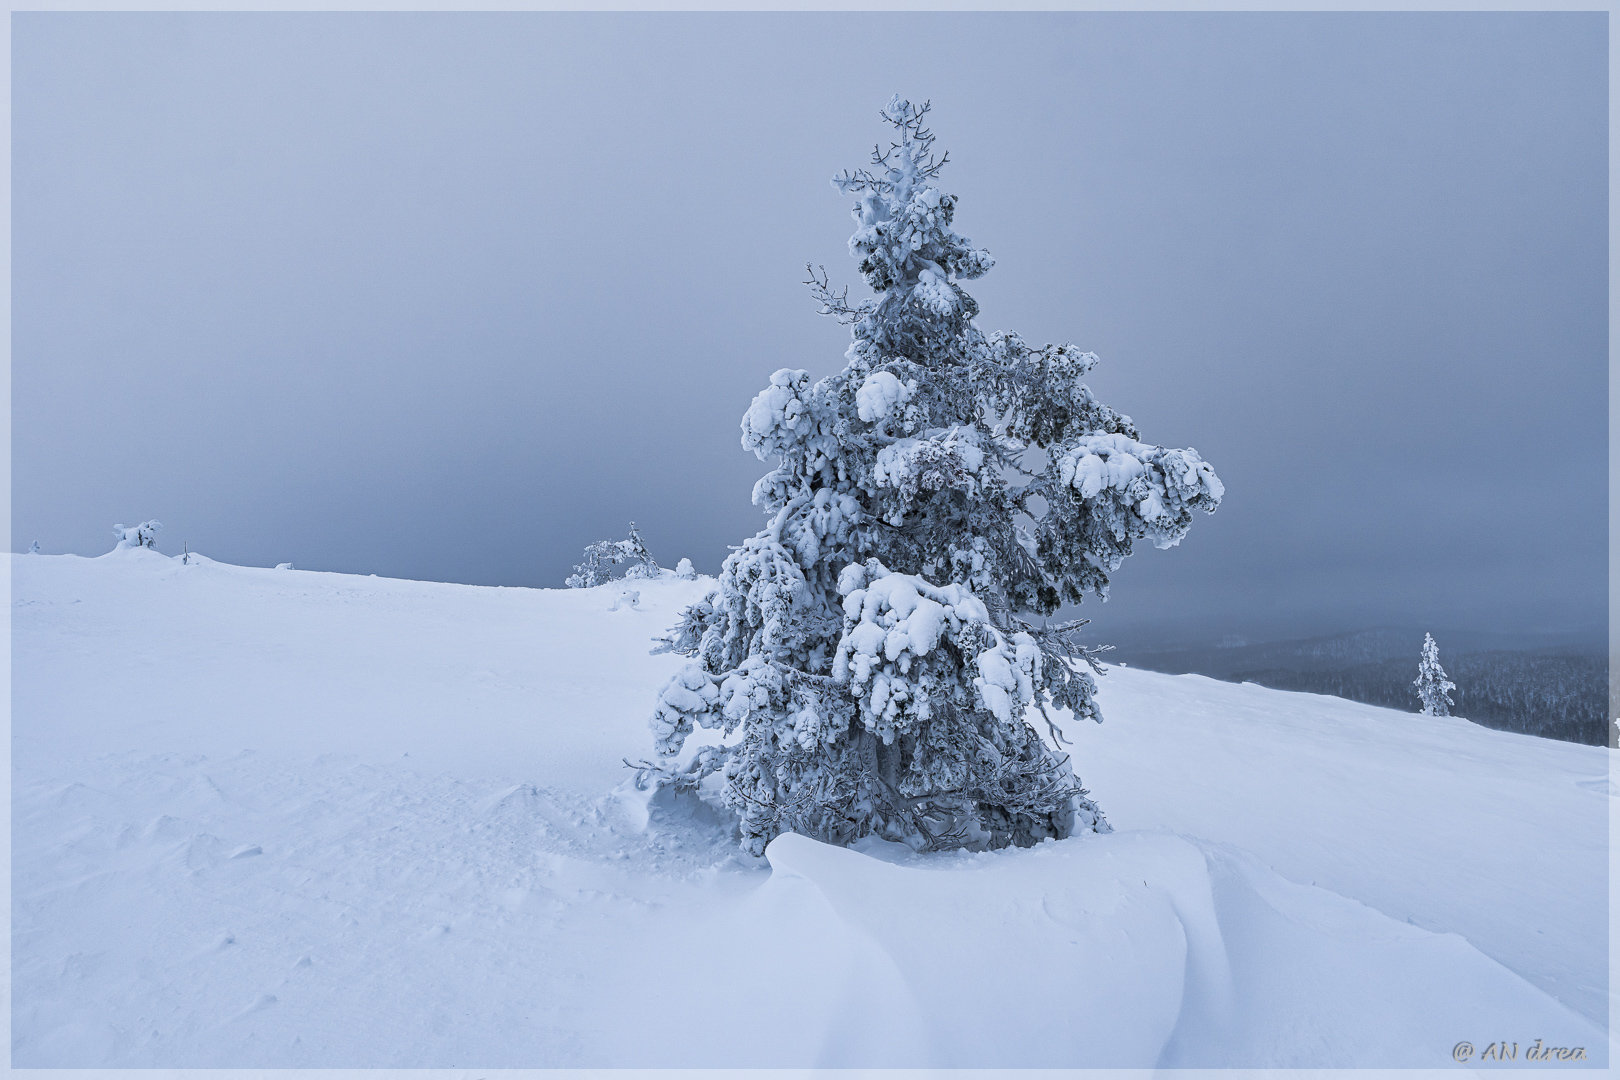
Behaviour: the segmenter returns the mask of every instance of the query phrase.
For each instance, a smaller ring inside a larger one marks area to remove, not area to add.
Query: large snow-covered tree
[[[1223,494],[1222,482],[1196,452],[1142,443],[1131,420],[1098,401],[1081,379],[1098,358],[1067,344],[1032,346],[1013,333],[981,331],[977,305],[961,285],[990,271],[992,257],[953,229],[957,200],[936,184],[947,157],[935,156],[928,108],[895,97],[881,112],[891,137],[866,167],[834,178],[838,191],[856,198],[850,249],[873,296],[855,303],[814,271],[809,282],[823,312],[852,327],[843,370],[817,381],[801,370],[779,369],[742,420],[743,445],[776,466],[753,489],[769,524],[726,558],[715,591],[685,611],[666,646],[694,659],[664,687],[652,722],[661,761],[643,779],[693,785],[723,768],[723,799],[740,817],[743,846],[756,853],[784,830],[842,844],[873,833],[924,849],[1021,845],[1108,825],[1075,776],[1049,716],[1050,743],[1026,719],[1027,710],[1054,707],[1096,721],[1094,655],[1072,639],[1077,624],[1048,625],[1047,617],[1090,594],[1106,599],[1110,578],[1139,539],[1167,548],[1185,536],[1195,510],[1214,511]],[[723,735],[682,765],[677,759],[695,726]]]
[[[1440,663],[1437,644],[1431,634],[1426,632],[1421,654],[1418,675],[1412,684],[1422,704],[1422,714],[1434,716],[1450,716],[1449,708],[1454,704],[1448,692],[1457,688],[1456,684],[1450,681]]]

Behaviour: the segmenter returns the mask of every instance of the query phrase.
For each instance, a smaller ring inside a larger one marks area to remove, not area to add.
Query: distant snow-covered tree
[[[695,580],[698,576],[697,572],[689,558],[683,557],[678,562],[674,572],[676,577],[683,580]]]
[[[591,588],[611,581],[617,560],[617,541],[595,541],[586,547],[581,563],[576,565],[574,572],[565,579],[565,585],[569,588]]]
[[[1072,637],[1079,624],[1046,624],[1063,603],[1107,595],[1110,577],[1140,539],[1165,549],[1184,537],[1195,511],[1214,511],[1223,494],[1222,482],[1196,452],[1140,443],[1133,421],[1098,401],[1081,379],[1097,358],[1068,344],[1032,346],[1013,333],[981,331],[974,320],[979,308],[961,285],[991,269],[992,257],[952,229],[957,200],[936,186],[942,166],[921,107],[895,97],[881,112],[892,136],[867,167],[835,178],[837,190],[856,197],[851,251],[875,296],[855,303],[815,271],[808,282],[823,311],[853,330],[844,369],[816,382],[803,370],[779,369],[741,421],[743,446],[776,465],[753,489],[769,523],[725,560],[715,591],[685,611],[665,647],[693,658],[662,690],[652,723],[661,764],[643,767],[641,782],[692,785],[723,766],[723,800],[740,816],[743,845],[755,853],[787,830],[841,844],[872,833],[926,849],[1019,845],[1108,825],[1073,773],[1050,717],[1051,745],[1025,720],[1027,709],[1055,707],[1096,721],[1095,656]],[[695,726],[721,731],[724,745],[703,748],[684,769],[675,760]]]
[[[134,526],[126,526],[118,523],[112,528],[117,542],[115,550],[139,547],[155,548],[155,535],[162,528],[161,521],[149,520]]]
[[[657,579],[663,572],[649,551],[632,521],[629,525],[627,539],[621,542],[624,562],[628,564],[625,574],[626,579]]]
[[[617,566],[628,564],[623,577],[630,579],[653,579],[660,576],[661,570],[649,552],[634,523],[630,522],[626,540],[614,541],[603,540],[594,542],[585,549],[582,561],[565,581],[568,588],[588,588],[603,584],[613,579]]]
[[[41,554],[41,549],[37,540],[34,540],[31,544],[28,550],[28,554]]]
[[[1439,661],[1437,644],[1430,633],[1426,633],[1420,659],[1418,675],[1412,684],[1422,703],[1422,714],[1434,716],[1450,716],[1449,708],[1454,704],[1448,693],[1457,687],[1447,676]]]

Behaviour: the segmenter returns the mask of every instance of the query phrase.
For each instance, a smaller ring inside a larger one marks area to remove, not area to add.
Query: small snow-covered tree
[[[674,573],[677,578],[683,580],[694,580],[698,577],[698,573],[688,557],[682,557],[677,564]]]
[[[41,554],[41,549],[37,540],[34,540],[31,544],[28,550],[28,554]]]
[[[162,528],[161,521],[149,520],[134,526],[126,526],[118,523],[112,528],[117,542],[114,550],[119,550],[138,547],[155,548],[155,535]]]
[[[1439,661],[1437,644],[1430,633],[1426,633],[1420,659],[1418,675],[1413,684],[1422,704],[1422,714],[1434,716],[1450,716],[1449,708],[1454,704],[1448,693],[1457,687],[1448,678]]]
[[[808,282],[823,312],[852,327],[844,369],[816,382],[803,370],[779,369],[742,418],[742,444],[775,467],[753,489],[769,523],[725,560],[715,591],[685,611],[665,647],[693,658],[663,689],[652,723],[662,764],[643,767],[642,782],[690,785],[724,767],[723,800],[740,816],[743,847],[756,853],[784,830],[842,844],[872,833],[926,849],[1019,845],[1109,826],[1072,771],[1049,716],[1050,745],[1026,720],[1027,709],[1055,707],[1096,721],[1095,657],[1072,638],[1078,624],[1046,624],[1063,603],[1107,595],[1110,577],[1139,539],[1167,548],[1182,539],[1196,511],[1214,511],[1223,494],[1222,482],[1196,452],[1141,443],[1132,420],[1099,402],[1081,379],[1098,358],[1067,344],[1032,346],[1013,333],[983,332],[963,283],[989,271],[992,257],[952,229],[957,200],[936,186],[941,169],[925,119],[930,108],[895,98],[881,111],[892,137],[865,168],[835,178],[836,189],[856,198],[850,249],[875,296],[855,303],[815,271]],[[675,760],[695,726],[720,730],[725,742],[701,749],[684,768]]]
[[[586,547],[582,561],[565,581],[568,588],[590,588],[611,581],[618,566],[628,564],[624,576],[628,579],[652,579],[660,576],[661,569],[651,555],[632,520],[629,526],[627,539],[618,541],[599,540]]]
[[[622,561],[628,564],[625,574],[626,579],[657,579],[663,572],[649,551],[632,521],[629,525],[627,540],[621,541]]]

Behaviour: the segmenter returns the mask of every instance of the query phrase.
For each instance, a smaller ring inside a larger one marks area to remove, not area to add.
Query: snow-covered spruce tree
[[[617,566],[628,563],[625,577],[631,579],[647,579],[660,577],[661,569],[651,555],[632,521],[629,526],[627,539],[619,541],[604,540],[593,542],[584,551],[582,561],[565,581],[568,588],[591,588],[612,580]]]
[[[1420,659],[1418,675],[1413,684],[1423,706],[1422,711],[1424,715],[1437,716],[1450,716],[1449,708],[1454,704],[1448,693],[1457,686],[1449,680],[1439,661],[1437,644],[1430,633],[1426,633]]]
[[[855,304],[813,272],[809,282],[825,313],[853,328],[844,369],[816,382],[801,370],[778,370],[742,419],[743,445],[777,466],[754,487],[769,524],[726,558],[715,592],[685,611],[666,647],[695,658],[663,688],[652,724],[662,765],[644,767],[642,782],[693,784],[723,766],[723,800],[740,815],[743,847],[755,853],[785,830],[840,844],[874,833],[923,849],[1000,847],[1108,827],[1060,752],[1025,721],[1026,709],[1054,707],[1096,720],[1094,658],[1070,637],[1077,624],[1043,625],[1062,603],[1106,595],[1110,577],[1140,538],[1168,548],[1185,535],[1195,510],[1214,511],[1224,489],[1196,452],[1142,444],[1130,419],[1100,403],[1080,380],[1097,358],[1068,345],[1030,346],[1012,333],[985,333],[973,322],[979,308],[960,283],[986,274],[993,259],[951,229],[957,200],[935,186],[943,164],[924,121],[930,108],[895,98],[881,111],[894,140],[867,167],[834,179],[838,191],[857,196],[850,249],[875,296]],[[726,738],[681,766],[674,761],[695,726],[720,730]]]

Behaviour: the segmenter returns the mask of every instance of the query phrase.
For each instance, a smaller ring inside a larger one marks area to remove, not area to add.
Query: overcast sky
[[[848,331],[817,316],[801,281],[808,260],[859,286],[847,249],[849,202],[826,182],[884,134],[875,111],[894,92],[932,101],[960,229],[999,260],[974,289],[984,326],[1098,351],[1091,387],[1157,443],[1196,447],[1226,482],[1226,502],[1172,551],[1144,548],[1119,571],[1099,631],[1262,636],[1387,624],[1508,630],[1601,626],[1606,585],[1607,99],[1604,14],[864,14],[172,15],[16,13],[13,23],[13,547],[99,555],[115,522],[162,519],[161,551],[189,547],[225,561],[489,584],[558,585],[585,543],[637,523],[663,563],[687,556],[707,572],[762,522],[748,492],[765,467],[739,446],[740,414],[776,368],[838,369]]]

